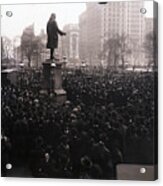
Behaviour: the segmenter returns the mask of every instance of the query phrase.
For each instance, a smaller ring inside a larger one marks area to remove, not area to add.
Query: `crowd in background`
[[[41,73],[33,71],[26,71],[19,78],[16,86],[11,84],[3,85],[1,90],[2,98],[1,104],[2,132],[1,145],[2,143],[2,175],[7,176],[5,164],[11,162],[14,167],[22,166],[27,167],[32,177],[70,178],[110,179],[116,179],[116,165],[120,163],[149,164],[155,163],[153,154],[154,148],[154,131],[156,107],[155,102],[155,89],[154,72],[120,72],[118,73],[110,71],[105,72],[98,70],[92,73],[75,70],[64,71],[63,78],[63,86],[67,93],[67,99],[63,105],[56,103],[54,94],[45,95],[40,93],[41,87]]]

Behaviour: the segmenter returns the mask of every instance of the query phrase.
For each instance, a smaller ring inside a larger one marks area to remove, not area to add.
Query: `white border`
[[[163,163],[163,150],[162,146],[163,140],[163,115],[161,112],[163,109],[163,62],[162,64],[163,58],[163,28],[163,0],[157,0],[157,1],[159,5],[159,55],[159,178],[160,179],[155,182],[151,182],[131,181],[122,181],[114,180],[116,181],[108,180],[110,181],[88,180],[73,180],[53,179],[47,179],[27,178],[29,179],[21,178],[0,178],[0,185],[3,186],[30,186],[28,185],[33,186],[37,184],[40,186],[45,186],[45,184],[48,184],[48,186],[52,185],[53,186],[55,185],[60,186],[66,185],[67,186],[77,186],[81,185],[86,184],[90,186],[101,186],[112,185],[116,186],[120,184],[121,184],[121,186],[131,185],[129,184],[135,185],[139,184],[140,186],[143,185],[151,185],[155,184],[159,185],[163,185],[163,171],[162,167]],[[82,2],[82,0],[52,0],[47,0],[49,1],[43,0],[1,0],[0,4],[27,3],[40,3],[67,2]],[[93,1],[95,2],[97,0],[83,0],[86,1]],[[101,1],[105,1],[103,0],[98,0]]]

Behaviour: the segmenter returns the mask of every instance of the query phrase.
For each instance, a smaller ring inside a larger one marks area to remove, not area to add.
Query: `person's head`
[[[49,21],[54,21],[56,18],[56,14],[54,13],[52,13],[49,19]]]

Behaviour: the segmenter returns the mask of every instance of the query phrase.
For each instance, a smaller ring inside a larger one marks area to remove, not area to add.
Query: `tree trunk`
[[[110,66],[111,58],[111,52],[110,50],[107,58],[107,68],[111,67]]]
[[[31,59],[32,58],[28,57],[28,66],[30,69],[31,65]]]
[[[117,55],[115,53],[114,60],[114,67],[116,71],[117,68]]]
[[[124,56],[122,54],[121,58],[122,62],[122,69],[124,70],[125,69],[125,65]]]

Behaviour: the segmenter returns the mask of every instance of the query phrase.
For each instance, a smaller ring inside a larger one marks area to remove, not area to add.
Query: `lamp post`
[[[24,85],[23,84],[24,74],[24,63],[20,63],[19,65],[20,69],[20,75],[21,73],[20,78],[21,76],[20,82],[20,86]]]
[[[66,63],[67,65],[68,61],[66,56],[63,56],[63,63],[62,61],[63,65],[63,69],[67,68],[66,67]]]

